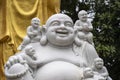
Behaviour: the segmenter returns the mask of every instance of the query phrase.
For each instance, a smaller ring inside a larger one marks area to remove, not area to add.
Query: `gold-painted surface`
[[[37,17],[40,18],[41,22],[41,25],[43,25],[50,16],[56,13],[59,13],[60,9],[60,0],[0,0],[0,80],[6,80],[4,74],[4,65],[10,56],[14,55],[17,51],[17,47],[19,46],[22,41],[22,40],[26,34],[26,30],[27,28],[30,24],[31,20],[33,17]]]

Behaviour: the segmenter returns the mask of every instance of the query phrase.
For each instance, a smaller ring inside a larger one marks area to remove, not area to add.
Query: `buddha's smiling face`
[[[57,14],[53,16],[46,22],[48,22],[47,27],[48,27],[46,35],[48,39],[49,42],[55,45],[60,46],[67,46],[73,43],[75,34],[74,33],[73,27],[73,23],[71,19],[71,18],[66,15],[61,14]]]

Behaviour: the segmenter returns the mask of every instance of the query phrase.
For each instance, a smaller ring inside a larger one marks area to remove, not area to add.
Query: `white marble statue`
[[[82,46],[82,42],[80,42],[80,40],[84,40],[88,42],[93,45],[94,45],[93,40],[93,34],[90,32],[93,30],[93,26],[92,26],[91,22],[88,21],[87,12],[85,10],[81,10],[78,14],[78,16],[79,20],[76,21],[74,27],[77,32],[77,34],[78,34],[76,38],[78,38],[78,41],[77,39],[75,40],[76,44],[80,46],[81,44]]]
[[[91,68],[88,67],[84,69],[83,72],[83,80],[94,80],[94,74]]]
[[[54,14],[49,18],[44,26],[45,27],[41,29],[42,35],[38,42],[37,40],[35,43],[33,38],[32,39],[30,38],[29,39],[30,43],[24,46],[25,48],[21,49],[23,50],[17,54],[10,57],[5,66],[5,74],[7,79],[10,80],[82,80],[83,70],[85,67],[90,66],[93,62],[94,59],[98,57],[97,53],[93,45],[88,42],[83,40],[83,45],[80,47],[82,48],[80,52],[78,52],[79,55],[75,52],[73,44],[75,43],[75,39],[76,35],[77,35],[75,31],[74,26],[72,19],[68,16],[64,14]],[[32,69],[32,74],[30,70],[30,69]],[[38,28],[37,32],[39,30]],[[33,42],[32,41],[32,40],[33,39]]]
[[[41,38],[42,34],[41,28],[40,25],[40,19],[36,17],[31,20],[31,24],[27,29],[27,35],[23,40],[23,41],[19,47],[18,46],[18,50],[20,50],[24,49],[26,45],[30,43],[39,42]]]
[[[108,72],[105,66],[104,65],[103,59],[99,58],[96,58],[94,61],[94,66],[93,64],[92,69],[96,75],[102,76],[105,80],[112,80],[109,76]]]
[[[34,48],[32,46],[28,45],[29,46],[25,47],[25,53],[24,53],[21,55],[23,59],[24,59],[31,69],[33,69],[33,71],[36,70],[36,69],[38,65],[37,64],[37,60],[35,56],[33,55],[36,53]]]
[[[83,80],[107,80],[102,77],[102,76],[94,74],[94,71],[91,69],[93,68],[87,67],[85,69],[84,67],[83,74]]]
[[[92,37],[93,39],[93,34],[91,32],[93,28],[91,23],[87,20],[87,12],[85,10],[81,10],[78,14],[79,20],[76,21],[74,26],[75,34],[76,32],[75,40],[75,44],[73,44],[74,49],[73,47],[73,49],[76,54],[77,55],[81,55],[84,59],[85,57],[85,60],[88,66],[92,66],[94,59],[98,57],[97,53],[93,45],[94,45],[93,41]]]

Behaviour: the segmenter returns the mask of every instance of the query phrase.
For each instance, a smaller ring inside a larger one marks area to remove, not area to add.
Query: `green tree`
[[[84,10],[89,10],[89,6],[85,5],[85,3],[81,2],[78,0],[61,0],[61,13],[62,13],[66,14],[72,18],[74,22],[78,19],[78,12],[83,9]]]
[[[96,12],[95,19],[93,21],[94,31],[93,29],[94,37],[95,44],[98,54],[99,52],[100,57],[102,57],[104,59],[106,67],[108,68],[109,72],[113,79],[114,80],[120,80],[119,74],[120,76],[120,69],[119,71],[120,65],[120,46],[119,48],[120,44],[120,18],[119,20],[120,16],[119,14],[120,12],[120,1],[118,0],[111,0],[106,4],[104,0],[95,0],[95,6],[94,11]]]
[[[63,13],[68,15],[72,18],[74,22],[78,19],[78,17],[77,15],[79,11],[84,9],[85,10],[89,11],[91,8],[89,7],[92,7],[92,9],[95,13],[95,17],[92,23],[93,23],[94,28],[93,32],[94,36],[94,39],[95,47],[100,57],[103,58],[104,62],[105,62],[105,66],[106,66],[113,80],[120,80],[120,69],[119,71],[120,65],[120,33],[120,14],[119,16],[120,10],[120,1],[118,0],[82,0],[83,2],[80,2],[80,0],[61,0],[61,13]],[[85,2],[86,1],[91,1],[89,2]],[[95,4],[90,4],[93,3]]]

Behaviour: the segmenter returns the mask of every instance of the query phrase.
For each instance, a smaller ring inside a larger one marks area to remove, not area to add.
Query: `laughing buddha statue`
[[[48,19],[42,30],[42,36],[39,42],[32,42],[25,46],[25,47],[22,51],[15,55],[11,56],[8,60],[5,65],[5,75],[8,80],[82,80],[83,74],[83,69],[86,67],[91,67],[93,62],[95,58],[99,57],[93,45],[92,45],[86,41],[83,41],[83,45],[85,46],[81,46],[83,51],[82,52],[78,52],[79,55],[76,55],[76,52],[74,51],[73,44],[77,44],[75,42],[75,38],[77,35],[74,29],[74,25],[72,19],[68,16],[64,14],[54,14]]]

